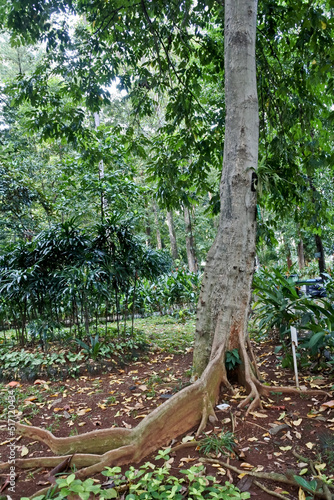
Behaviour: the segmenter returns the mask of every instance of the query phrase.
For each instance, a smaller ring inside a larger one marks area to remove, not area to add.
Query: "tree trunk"
[[[100,204],[101,202],[101,220],[103,224],[105,217],[107,210],[107,201],[104,195],[103,191],[101,191]],[[98,167],[99,175],[99,180],[102,180],[105,176],[104,168],[104,164],[103,160],[100,160]],[[95,112],[94,114],[94,118],[95,128],[96,130],[100,125],[100,118],[99,113]]]
[[[227,350],[243,348],[247,329],[247,324],[255,255],[256,215],[256,194],[252,189],[252,178],[255,174],[258,158],[258,109],[255,56],[256,20],[257,0],[225,0],[225,90],[226,112],[223,168],[220,186],[221,209],[218,233],[208,254],[198,306],[193,366],[194,378],[200,376],[220,345],[225,344]]]
[[[179,259],[178,258],[178,252],[176,238],[172,211],[167,211],[167,223],[169,231],[170,240],[171,248],[171,252],[173,260]]]
[[[145,232],[146,234],[146,246],[149,247],[151,246],[151,229],[150,222],[148,214],[147,213],[146,220]]]
[[[156,229],[157,249],[160,250],[162,249],[162,245],[161,234],[160,230],[159,225],[158,213],[156,204],[153,200],[153,209],[156,228]]]
[[[305,266],[305,262],[304,247],[302,238],[300,236],[300,239],[297,246],[298,264],[300,270],[302,270]]]
[[[325,258],[325,256],[322,241],[321,237],[317,234],[315,236],[315,240],[317,252],[318,255],[317,255],[319,266],[319,270],[320,274],[324,273],[326,269]]]
[[[197,262],[195,250],[194,239],[190,214],[188,207],[184,207],[185,234],[186,238],[186,246],[188,265],[190,271],[196,274],[198,269],[197,266]]]

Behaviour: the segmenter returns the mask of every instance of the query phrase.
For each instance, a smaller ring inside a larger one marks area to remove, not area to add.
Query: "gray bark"
[[[300,238],[297,248],[298,261],[299,269],[302,270],[305,266],[305,262],[304,247],[302,238]]]
[[[190,213],[188,207],[184,207],[185,234],[186,236],[186,249],[187,255],[188,265],[190,272],[197,273],[198,268],[197,263],[194,238],[192,228],[191,218]]]
[[[255,255],[256,217],[256,193],[252,191],[252,174],[257,167],[258,155],[258,105],[256,79],[255,51],[257,0],[225,0],[225,89],[226,111],[224,153],[223,167],[220,187],[221,209],[218,233],[208,254],[198,306],[193,368],[195,378],[200,375],[220,345],[226,345],[228,350],[240,347],[239,338],[246,338],[247,324]]]
[[[167,223],[169,231],[170,242],[171,248],[171,252],[173,260],[179,259],[178,258],[178,252],[176,238],[172,211],[167,211]]]
[[[162,243],[160,230],[159,225],[158,213],[156,204],[157,203],[153,202],[153,207],[154,217],[156,228],[156,229],[157,249],[160,250],[162,249]]]
[[[107,210],[107,201],[103,193],[101,193],[101,217],[102,221],[104,220]],[[103,179],[105,177],[104,164],[103,160],[100,160],[98,167],[99,175],[99,180]],[[95,129],[97,129],[100,125],[100,118],[99,113],[95,112],[94,113],[94,117]]]

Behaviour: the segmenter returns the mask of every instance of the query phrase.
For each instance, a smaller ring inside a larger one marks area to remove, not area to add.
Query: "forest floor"
[[[16,417],[23,423],[46,428],[58,436],[68,436],[113,426],[133,427],[152,410],[164,402],[189,383],[193,349],[188,348],[186,353],[164,352],[161,348],[157,348],[147,357],[106,374],[86,375],[61,381],[37,380],[33,383],[19,383],[14,387],[17,409]],[[290,469],[307,480],[313,475],[309,465],[293,453],[312,460],[318,472],[334,480],[334,404],[331,397],[275,393],[269,398],[263,398],[263,409],[255,411],[246,416],[246,409],[238,410],[238,404],[247,394],[235,383],[235,396],[222,392],[219,403],[229,405],[225,410],[216,408],[218,422],[208,425],[200,439],[208,435],[233,432],[237,444],[236,453],[218,456],[218,460],[234,466],[241,471],[274,472],[283,473]],[[0,453],[1,461],[7,461],[10,443],[16,444],[16,458],[38,457],[52,454],[44,444],[27,438],[9,436],[7,417],[5,417],[6,395],[11,387],[3,383],[0,387],[1,400],[0,405]],[[254,345],[261,375],[266,382],[276,386],[283,385],[294,385],[293,372],[280,367],[271,341],[267,340]],[[171,452],[170,468],[171,474],[178,476],[178,471],[199,463],[204,457],[196,445],[191,445],[196,429],[192,429],[187,434],[168,444],[172,448],[182,444],[175,453]],[[218,463],[205,463],[206,473],[216,476],[223,484],[227,481],[233,482],[243,491],[250,491],[251,498],[264,500],[276,497],[260,489],[250,477],[230,470]],[[29,496],[49,484],[48,477],[50,470],[42,468],[37,470],[17,470],[15,491],[9,495],[14,500]],[[300,384],[308,388],[319,388],[329,392],[333,390],[334,380],[331,373],[310,373],[306,371],[300,374]],[[259,480],[269,489],[288,499],[306,498],[299,495],[297,487]],[[8,474],[3,470],[0,476],[0,496],[9,494],[6,484]],[[155,461],[156,453],[147,457],[144,462],[160,463]],[[99,474],[95,479],[102,482],[107,479]]]

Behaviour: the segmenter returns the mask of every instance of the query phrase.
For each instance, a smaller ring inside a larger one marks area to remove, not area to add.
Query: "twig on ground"
[[[263,484],[256,480],[254,480],[253,483],[254,484],[267,493],[272,496],[276,497],[280,499],[287,500],[287,497],[282,495],[279,493],[269,489],[263,485]]]

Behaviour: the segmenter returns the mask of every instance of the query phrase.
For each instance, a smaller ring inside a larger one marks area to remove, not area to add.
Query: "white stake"
[[[292,350],[294,366],[295,378],[296,382],[296,386],[299,390],[299,385],[298,372],[297,365],[296,352],[295,347],[299,345],[298,344],[297,331],[295,327],[290,327],[291,333],[292,346]]]

